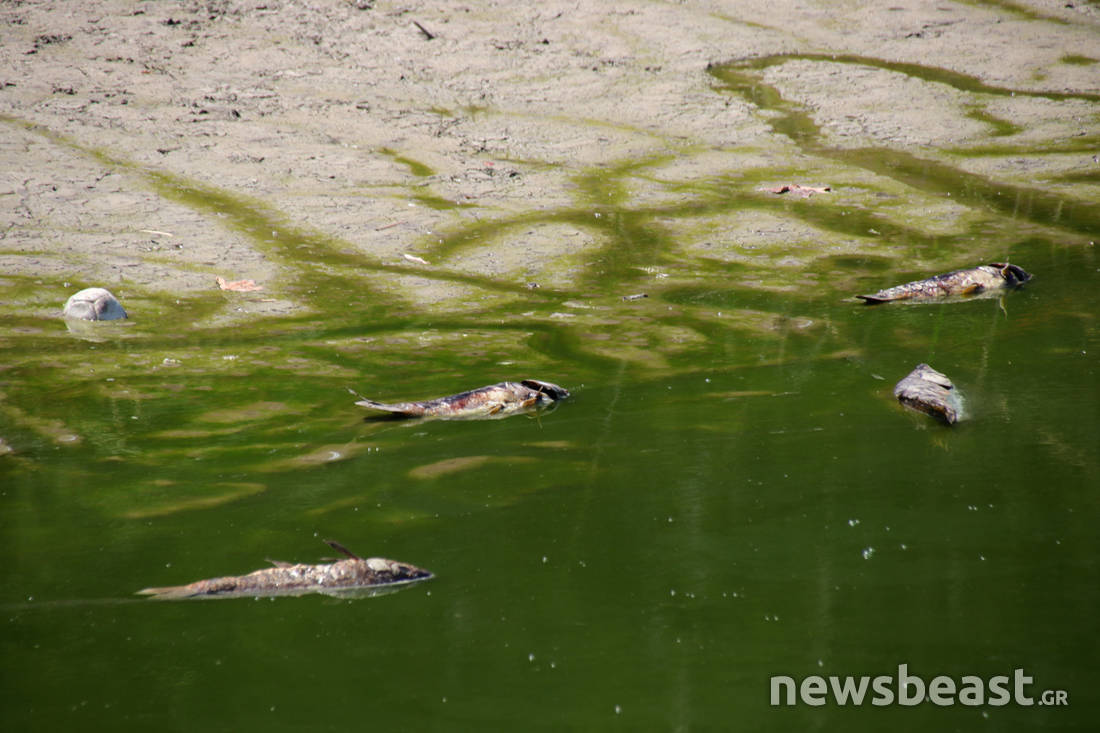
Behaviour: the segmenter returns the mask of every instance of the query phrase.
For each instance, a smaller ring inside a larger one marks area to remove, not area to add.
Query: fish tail
[[[191,597],[193,593],[187,586],[171,586],[169,587],[153,587],[140,590],[135,593],[138,595],[144,595],[151,596],[157,599],[179,599]]]
[[[369,408],[387,412],[401,412],[402,410],[396,406],[387,404],[365,398],[355,402],[356,405]]]

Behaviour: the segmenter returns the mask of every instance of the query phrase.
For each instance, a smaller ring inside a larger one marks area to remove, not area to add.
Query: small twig
[[[418,21],[413,20],[412,22],[420,31],[428,41],[432,40],[436,38],[436,36],[430,32],[422,25]]]

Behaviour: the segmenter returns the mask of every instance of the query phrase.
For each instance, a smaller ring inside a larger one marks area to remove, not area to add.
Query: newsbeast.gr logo
[[[863,676],[807,676],[798,683],[791,676],[779,675],[770,677],[770,704],[774,706],[802,704],[821,707],[831,701],[838,705],[913,706],[928,702],[938,706],[962,705],[967,706],[1003,706],[1013,703],[1021,706],[1042,705],[1065,706],[1069,704],[1067,690],[1043,689],[1036,698],[1030,694],[1029,688],[1034,679],[1022,669],[1015,669],[1011,678],[1005,675],[989,677],[963,676],[957,681],[951,676],[939,675],[927,682],[920,676],[909,674],[908,664],[898,664],[897,675]]]

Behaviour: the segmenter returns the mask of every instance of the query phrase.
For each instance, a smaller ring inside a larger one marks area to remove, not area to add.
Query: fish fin
[[[500,412],[503,408],[503,403],[495,403],[489,408],[488,415],[495,415]]]
[[[269,558],[265,558],[266,561],[272,565],[277,568],[284,568],[291,567],[291,563],[288,563],[284,561],[273,560]]]
[[[355,554],[338,542],[333,540],[325,539],[324,542],[334,549],[352,559],[360,560],[363,559]]]
[[[537,401],[537,397],[531,397],[521,403],[522,408],[527,408],[531,407],[535,405]]]
[[[961,291],[959,295],[966,296],[971,296],[979,294],[985,290],[984,286],[978,283],[974,283]]]
[[[879,304],[889,302],[889,298],[880,297],[876,295],[858,295],[856,297],[864,300],[865,304],[871,305],[875,304]]]

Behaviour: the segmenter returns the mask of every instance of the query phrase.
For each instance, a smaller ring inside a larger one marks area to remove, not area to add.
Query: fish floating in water
[[[905,406],[932,416],[949,425],[953,425],[958,421],[961,410],[961,401],[952,381],[946,376],[926,364],[921,363],[911,373],[896,384],[893,395]]]
[[[958,270],[922,280],[907,283],[886,289],[870,295],[859,295],[868,305],[903,300],[915,300],[922,301],[954,296],[959,297],[972,297],[990,291],[1018,288],[1031,279],[1031,275],[1018,266],[1007,263],[992,263],[971,268]]]
[[[452,419],[499,418],[552,405],[568,397],[570,393],[559,385],[532,379],[526,379],[519,382],[504,382],[441,398],[426,401],[383,403],[368,399],[360,399],[354,404],[387,413],[394,417],[405,418],[435,418]]]
[[[414,566],[382,558],[360,558],[338,543],[327,539],[327,544],[348,557],[331,563],[312,565],[270,561],[275,567],[262,569],[242,576],[229,576],[203,580],[180,586],[145,588],[137,593],[166,600],[202,598],[297,596],[315,593],[344,598],[375,594],[402,585],[431,578],[433,573]]]

